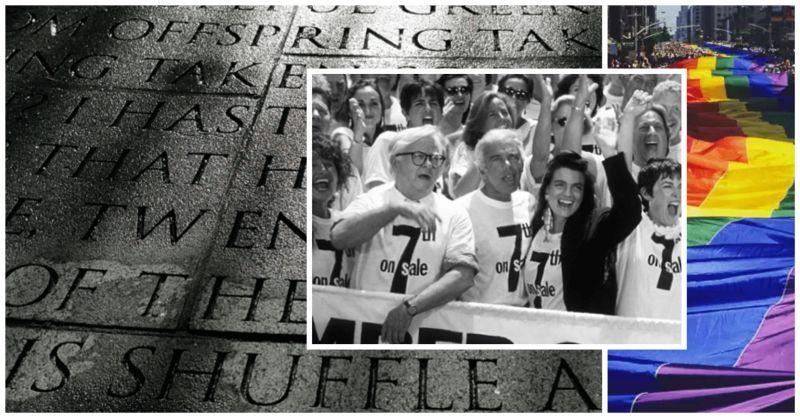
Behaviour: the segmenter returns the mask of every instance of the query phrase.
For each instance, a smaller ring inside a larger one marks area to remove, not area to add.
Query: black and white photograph
[[[513,71],[363,72],[327,70],[309,70],[308,131],[312,173],[309,182],[309,274],[312,323],[307,336],[311,348],[377,344],[408,344],[424,346],[518,344],[534,346],[565,344],[680,347],[685,304],[684,177],[681,148],[683,135],[682,99],[683,79],[680,72],[571,72]]]

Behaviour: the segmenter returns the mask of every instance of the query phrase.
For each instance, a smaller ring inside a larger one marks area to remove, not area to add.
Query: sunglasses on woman
[[[530,95],[527,91],[514,89],[510,87],[505,87],[507,88],[503,89],[503,93],[513,98],[522,100],[526,100],[526,101],[530,99]]]
[[[461,93],[463,96],[463,94],[467,94],[469,92],[469,88],[466,86],[454,86],[446,89],[447,94],[451,96]]]

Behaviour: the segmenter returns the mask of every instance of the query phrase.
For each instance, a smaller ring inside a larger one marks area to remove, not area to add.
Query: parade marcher
[[[342,150],[340,144],[321,131],[314,131],[312,139],[312,182],[311,186],[312,206],[312,270],[313,284],[349,287],[351,278],[350,274],[354,260],[354,250],[337,250],[331,245],[330,233],[332,222],[332,212],[331,207],[335,194],[343,189],[344,183],[339,181],[350,177],[351,164],[347,155]]]
[[[359,79],[348,90],[347,100],[336,115],[337,121],[345,126],[334,129],[331,136],[344,144],[350,143],[344,147],[349,150],[349,154],[359,174],[363,173],[363,162],[375,138],[384,131],[383,122],[384,109],[383,100],[380,90],[372,79]]]
[[[652,103],[652,96],[640,90],[636,90],[626,105],[620,120],[620,126],[617,145],[619,150],[624,153],[632,175],[638,177],[639,172],[651,158],[666,158],[669,151],[669,142],[670,134],[667,115],[663,107]]]
[[[388,313],[382,328],[381,337],[384,342],[395,343],[406,342],[405,336],[412,319],[416,314],[427,311],[455,299],[474,284],[473,278],[477,267],[472,226],[465,210],[443,196],[433,192],[435,181],[439,177],[446,158],[444,138],[435,126],[426,125],[400,132],[390,148],[391,164],[395,181],[377,187],[362,195],[346,209],[334,223],[331,233],[334,248],[356,248],[356,257],[352,288],[410,295]]]
[[[449,176],[449,190],[452,198],[457,198],[478,188],[480,184],[480,174],[474,163],[474,148],[485,133],[492,129],[504,129],[513,128],[516,122],[516,111],[514,101],[504,94],[493,92],[484,92],[476,98],[465,125],[461,139],[453,153],[453,161],[451,161]]]
[[[440,127],[445,123],[442,117],[442,107],[444,102],[443,93],[440,87],[423,79],[405,84],[400,94],[400,103],[409,128],[417,127],[425,125],[436,125]],[[364,172],[363,179],[366,190],[393,181],[390,164],[389,151],[390,146],[397,136],[397,132],[387,131],[378,136],[367,154],[364,164]]]
[[[666,80],[656,85],[653,91],[653,103],[661,106],[666,110],[667,118],[667,126],[670,133],[669,140],[669,148],[668,157],[677,162],[681,162],[681,140],[680,136],[681,128],[681,84],[673,80]]]
[[[392,94],[392,87],[396,85],[398,80],[398,76],[390,74],[371,74],[367,76],[373,78],[380,91],[383,102],[384,114],[383,119],[384,125],[384,129],[390,131],[397,131],[407,128],[407,123],[406,118],[402,111],[399,100]]]
[[[443,74],[436,82],[443,90],[446,96],[442,124],[440,128],[445,136],[462,129],[466,121],[471,106],[473,89],[474,87],[472,79],[468,75],[460,74]]]
[[[479,264],[478,272],[475,277],[475,285],[462,294],[460,299],[464,301],[523,306],[527,301],[520,276],[531,235],[530,220],[533,213],[534,197],[529,193],[519,190],[519,180],[523,167],[522,145],[514,130],[489,130],[478,143],[475,150],[476,162],[483,180],[481,188],[465,195],[455,201],[469,213],[475,235],[476,252]]]
[[[549,161],[556,155],[564,151],[579,153],[588,163],[588,170],[595,180],[594,185],[596,204],[600,207],[611,207],[611,196],[608,190],[606,175],[602,162],[602,156],[583,149],[581,145],[581,137],[598,133],[595,126],[589,118],[586,108],[589,97],[595,96],[594,92],[599,86],[584,75],[576,80],[578,98],[571,95],[562,95],[550,106],[545,105],[551,101],[552,92],[548,81],[537,81],[543,88],[542,105],[540,109],[540,115],[534,138],[533,154],[526,160],[524,174],[521,182],[523,189],[537,195]],[[598,139],[593,139],[593,143],[598,143]],[[611,141],[615,138],[604,138]]]
[[[527,76],[520,74],[509,74],[502,76],[498,82],[498,90],[501,92],[514,99],[517,112],[516,124],[514,126],[523,145],[524,155],[530,155],[532,151],[534,132],[537,124],[536,120],[531,119],[524,116],[525,110],[531,102],[534,92],[534,82]]]
[[[616,247],[640,222],[641,209],[634,182],[625,166],[624,156],[616,151],[613,145],[600,140],[598,144],[606,158],[603,162],[613,200],[612,208],[595,208],[594,180],[588,169],[587,161],[574,152],[559,153],[550,162],[537,198],[537,208],[531,223],[533,238],[525,261],[524,280],[531,307],[536,308],[613,314],[617,289],[611,266],[612,254]]]
[[[680,251],[681,231],[679,220],[681,211],[681,165],[669,159],[650,160],[640,172],[638,178],[638,186],[645,212],[639,225],[619,246],[616,265],[619,288],[616,313],[621,316],[641,317],[680,320],[681,306],[681,291],[683,280],[683,269]]]
[[[317,74],[312,76],[312,133],[316,135],[318,133],[325,135],[329,135],[332,127],[331,106],[332,107],[330,86],[325,77]],[[336,210],[342,210],[359,195],[363,192],[362,181],[357,170],[348,157],[347,162],[352,168],[346,171],[348,176],[337,179],[343,186],[339,192],[335,193],[333,200],[329,205]],[[347,149],[342,143],[337,140],[337,143],[347,155]]]

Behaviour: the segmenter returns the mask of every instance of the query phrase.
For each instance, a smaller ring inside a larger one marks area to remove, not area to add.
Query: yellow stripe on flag
[[[712,70],[716,69],[716,57],[712,56],[706,56],[698,58],[697,63],[697,67],[695,68],[702,69],[708,69]]]
[[[728,100],[725,84],[725,78],[720,76],[710,76],[699,80],[701,89],[704,96],[708,101],[712,102],[724,100]]]
[[[691,217],[704,216],[748,217],[770,217],[785,196],[794,179],[794,144],[762,138],[747,137],[747,163],[730,162],[727,171],[716,183],[714,188],[700,206],[696,208],[690,207],[687,215]]]

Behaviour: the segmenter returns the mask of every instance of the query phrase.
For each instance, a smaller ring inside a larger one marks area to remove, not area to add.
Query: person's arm
[[[481,180],[481,175],[479,170],[474,163],[470,163],[469,167],[463,177],[456,174],[452,174],[453,178],[453,190],[450,191],[454,199],[458,198],[479,188]]]
[[[541,94],[540,111],[533,138],[531,163],[529,169],[535,181],[540,182],[545,174],[550,152],[550,141],[552,130],[552,110],[551,110],[553,94],[550,77],[543,79],[542,75],[536,74],[534,77],[534,82]]]
[[[474,284],[474,275],[478,268],[474,239],[474,233],[468,213],[462,209],[457,209],[450,220],[450,234],[445,240],[447,247],[443,256],[441,270],[443,274],[436,280],[416,295],[407,300],[409,304],[417,308],[417,312],[424,312],[437,307],[455,299]],[[383,326],[382,333],[384,341],[400,343],[410,323],[411,317],[407,314],[406,307],[401,304],[389,312]]]
[[[349,156],[353,164],[357,169],[360,174],[364,174],[364,165],[363,156],[364,152],[363,149],[365,145],[363,142],[352,141],[353,142],[349,150]]]
[[[416,202],[389,202],[377,208],[350,215],[344,214],[343,219],[334,224],[331,230],[331,242],[335,249],[355,248],[370,239],[384,227],[398,216],[403,216],[417,222],[421,227],[430,231],[436,231],[436,221],[441,218],[431,209]]]
[[[613,203],[611,208],[599,222],[594,238],[608,248],[612,247],[623,241],[636,227],[642,219],[642,208],[636,184],[625,164],[626,159],[622,153],[604,159],[603,163]]]
[[[444,136],[447,136],[461,129],[461,122],[466,106],[462,108],[457,107],[453,104],[451,96],[445,99],[445,104],[442,112],[442,116],[440,121],[438,127]]]
[[[586,103],[590,94],[594,94],[594,91],[599,88],[598,84],[591,81],[585,73],[578,76],[578,89],[575,96],[575,100],[563,134],[562,147],[559,151],[568,150],[580,154],[585,114]]]
[[[407,300],[410,305],[416,307],[418,314],[435,308],[455,299],[468,289],[474,285],[474,278],[475,270],[471,267],[458,265],[446,272],[441,278],[424,289],[417,295]],[[382,327],[381,337],[384,342],[393,343],[402,343],[404,336],[414,316],[408,315],[407,308],[404,303],[400,303],[388,313]]]
[[[620,125],[617,142],[617,150],[624,154],[626,167],[630,171],[634,153],[635,119],[644,112],[650,104],[652,97],[642,91],[636,90],[626,104],[620,119]]]

